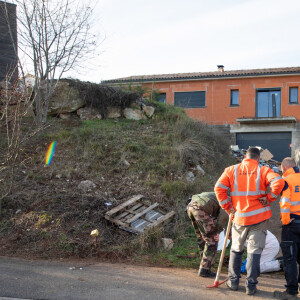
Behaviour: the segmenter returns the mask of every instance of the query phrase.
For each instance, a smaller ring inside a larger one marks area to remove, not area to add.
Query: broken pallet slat
[[[136,220],[147,213],[152,210],[158,206],[158,203],[156,203],[152,205],[147,208],[141,212],[137,214],[131,218],[125,221],[126,223],[130,223]]]
[[[144,195],[138,195],[134,197],[125,202],[118,206],[107,212],[107,213],[105,214],[110,216],[114,214],[128,206],[134,203],[144,197],[142,196]]]

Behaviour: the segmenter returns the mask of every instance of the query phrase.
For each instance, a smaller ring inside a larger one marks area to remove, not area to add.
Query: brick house
[[[159,91],[159,101],[182,107],[191,118],[213,125],[224,134],[230,135],[232,142],[237,144],[242,148],[246,148],[251,145],[267,148],[273,153],[275,159],[280,160],[284,157],[294,155],[300,146],[300,107],[298,91],[300,86],[300,67],[225,71],[224,66],[219,65],[217,72],[206,72],[139,76],[135,76],[104,81],[106,84],[117,85],[123,84],[140,85],[149,87],[154,90]]]

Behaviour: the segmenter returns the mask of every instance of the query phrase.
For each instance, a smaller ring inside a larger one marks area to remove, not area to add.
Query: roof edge
[[[183,81],[206,80],[214,80],[232,78],[230,79],[243,78],[263,77],[284,76],[291,76],[300,74],[300,69],[299,71],[291,72],[281,72],[275,73],[273,72],[260,74],[262,73],[252,74],[241,74],[237,75],[237,74],[218,76],[197,76],[183,77],[161,78],[123,78],[118,79],[106,80],[102,81],[102,83],[117,84],[136,83],[155,82],[170,82]]]

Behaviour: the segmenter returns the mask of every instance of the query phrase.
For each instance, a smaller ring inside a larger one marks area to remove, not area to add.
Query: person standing
[[[286,182],[286,184],[283,190],[280,202],[281,221],[283,225],[282,229],[281,246],[283,256],[284,268],[286,283],[286,291],[283,292],[279,291],[274,291],[274,297],[278,299],[296,299],[298,293],[299,273],[297,269],[297,260],[300,265],[300,174],[299,169],[296,165],[295,161],[292,158],[288,157],[282,161],[281,168],[283,173],[283,177]]]
[[[228,273],[229,279],[226,283],[227,287],[233,290],[238,290],[242,261],[242,257],[245,241],[248,240],[247,247],[247,261],[246,268],[247,272],[246,283],[246,294],[253,296],[256,292],[257,279],[260,274],[260,260],[261,254],[265,245],[266,233],[268,226],[268,221],[272,215],[270,205],[271,202],[275,201],[280,194],[285,184],[282,178],[268,167],[259,164],[260,158],[260,152],[258,148],[254,147],[250,147],[246,153],[245,159],[239,164],[231,166],[225,169],[215,186],[215,192],[220,205],[227,213],[234,212],[234,216],[232,228],[232,244],[230,252],[229,268]],[[267,193],[268,185],[272,191]],[[227,193],[230,193],[231,198],[229,201]]]
[[[219,238],[219,233],[227,226],[228,216],[220,207],[217,199],[215,193],[211,192],[204,192],[204,193],[193,195],[190,202],[188,203],[187,210],[188,215],[191,220],[197,239],[201,261],[199,269],[198,275],[202,277],[215,277],[216,273],[212,272],[211,269],[217,250]]]

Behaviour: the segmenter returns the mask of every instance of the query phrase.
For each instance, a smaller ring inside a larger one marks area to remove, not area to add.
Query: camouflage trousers
[[[216,224],[217,220],[212,217],[206,212],[203,209],[203,208],[196,203],[191,201],[187,207],[187,211],[188,215],[192,222],[197,238],[198,248],[199,246],[200,260],[201,258],[200,268],[206,269],[210,269],[213,263],[217,249],[219,239],[219,235],[216,228]]]

